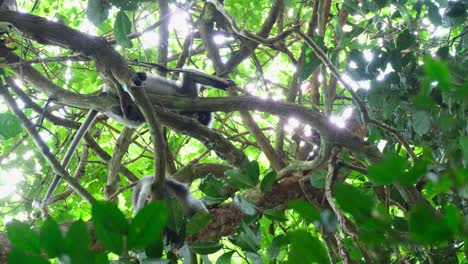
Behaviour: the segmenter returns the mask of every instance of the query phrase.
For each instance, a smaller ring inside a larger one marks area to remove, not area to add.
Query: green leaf
[[[465,22],[467,17],[466,9],[467,7],[465,2],[465,4],[460,1],[450,1],[447,3],[447,7],[443,15],[443,19],[449,26],[454,27],[461,25]]]
[[[273,221],[277,221],[282,222],[287,221],[287,219],[284,214],[283,212],[273,209],[266,209],[263,213],[263,215],[267,217],[269,219]]]
[[[431,56],[426,56],[424,60],[425,81],[430,83],[431,82],[437,82],[437,88],[438,88],[444,91],[448,91],[451,89],[452,85],[450,72],[448,66],[442,61],[436,60],[430,57]]]
[[[408,31],[410,30],[405,30],[401,32],[397,39],[397,46],[399,50],[404,50],[411,47],[415,42],[415,36]]]
[[[320,211],[315,207],[309,203],[308,203],[303,200],[292,200],[288,202],[288,209],[292,209],[300,215],[302,219],[309,223],[319,222],[320,220]]]
[[[344,8],[351,14],[360,13],[360,9],[359,7],[354,1],[350,0],[345,0],[343,3]]]
[[[431,128],[431,118],[430,114],[426,111],[422,110],[417,110],[419,111],[414,112],[412,116],[412,126],[416,133],[422,136],[429,132]]]
[[[355,38],[359,36],[359,35],[365,31],[365,28],[363,27],[355,27],[349,32],[345,32],[344,34],[344,38],[349,40],[350,41]]]
[[[403,66],[402,59],[402,55],[401,50],[397,49],[394,49],[390,51],[389,56],[390,62],[393,69],[394,67],[395,71],[399,72],[401,71]]]
[[[23,263],[32,264],[50,264],[50,262],[46,260],[39,256],[33,255],[29,255],[20,249],[13,247],[15,248],[12,248],[8,255],[8,263],[11,264]]]
[[[372,183],[379,185],[385,185],[394,183],[397,178],[401,176],[404,172],[406,165],[406,160],[402,157],[401,157],[396,153],[388,153],[381,162],[370,166],[368,170],[368,176]]]
[[[423,155],[419,157],[409,169],[407,173],[402,174],[402,176],[398,178],[398,182],[401,184],[405,186],[409,186],[417,183],[421,178],[421,177],[425,176],[428,171],[428,168],[431,163],[431,151],[428,149],[424,149],[424,151]]]
[[[232,255],[236,252],[234,251],[228,251],[222,255],[217,259],[216,264],[230,264],[232,263],[231,258],[232,260]]]
[[[341,157],[343,161],[347,162],[351,162],[351,159],[349,151],[347,149],[343,149],[341,152]]]
[[[119,44],[124,48],[131,48],[133,43],[129,40],[128,35],[131,31],[131,22],[125,12],[121,10],[117,14],[114,24],[114,35],[117,42]]]
[[[322,263],[320,264],[330,263],[326,249],[322,242],[315,237],[305,231],[299,230],[288,233],[288,238],[291,244],[290,250],[288,255],[289,263]]]
[[[122,253],[123,247],[123,238],[127,235],[128,231],[128,224],[127,220],[123,214],[116,205],[110,202],[98,201],[93,204],[92,209],[92,222],[96,232],[98,239],[105,245],[107,249],[119,255]]]
[[[138,0],[110,0],[110,3],[120,9],[127,11],[135,11],[138,7],[138,2],[141,2]]]
[[[266,175],[265,176],[261,182],[260,187],[262,193],[269,191],[275,182],[277,178],[277,174],[275,171],[271,171]]]
[[[216,178],[213,174],[209,174],[203,179],[202,180],[199,186],[199,190],[200,190],[205,194],[209,196],[217,198],[221,198],[225,197],[225,195],[224,182],[220,179]]]
[[[109,14],[109,10],[110,6],[105,0],[88,0],[86,12],[88,18],[95,26],[99,26],[104,20],[106,20]]]
[[[260,247],[260,243],[261,239],[260,236],[257,237],[250,227],[244,222],[242,222],[239,229],[239,233],[237,235],[231,236],[230,241],[236,245],[240,247],[245,251],[250,252],[258,252],[258,251]]]
[[[459,212],[458,208],[456,207],[452,204],[447,204],[445,208],[445,219],[444,219],[447,226],[450,230],[452,234],[454,234],[458,235],[462,229],[463,223],[463,219]]]
[[[167,223],[167,227],[179,234],[181,233],[182,227],[184,227],[185,223],[185,218],[179,201],[174,197],[164,200],[167,210],[168,216]]]
[[[131,223],[130,226],[128,241],[129,249],[143,249],[152,242],[157,240],[161,238],[163,230],[167,222],[168,217],[168,213],[166,208],[164,204],[158,200],[147,205],[139,211]]]
[[[276,259],[280,253],[281,251],[286,249],[287,244],[289,244],[288,238],[284,235],[279,235],[275,237],[268,248],[267,252],[271,259]]]
[[[466,164],[468,164],[468,136],[462,136],[461,138],[460,136],[459,142],[464,158],[465,165]]]
[[[425,3],[427,7],[429,19],[434,26],[438,26],[442,24],[442,18],[440,14],[439,13],[439,8],[433,3],[429,0],[426,0]]]
[[[110,232],[122,235],[127,235],[129,226],[128,221],[125,216],[114,203],[106,201],[98,201],[93,204],[92,209],[92,221],[94,225],[97,222],[106,228],[106,232]],[[110,218],[113,221],[109,221]]]
[[[226,180],[228,184],[237,189],[251,188],[256,186],[252,185],[251,182],[246,179],[247,178],[237,167],[236,169],[228,170],[223,173],[227,176]]]
[[[255,160],[253,160],[246,164],[245,169],[244,167],[245,171],[249,185],[253,187],[258,183],[259,179],[260,172],[259,171],[259,165],[257,161]]]
[[[13,246],[26,253],[33,253],[39,255],[41,251],[40,248],[40,243],[39,236],[36,232],[32,230],[28,224],[15,220],[11,221],[13,222],[7,224],[6,227],[8,237]]]
[[[65,254],[72,259],[73,259],[73,263],[91,263],[94,258],[93,253],[89,249],[90,242],[90,238],[87,226],[85,222],[80,219],[74,222],[70,227],[65,237]]]
[[[105,252],[101,253],[95,254],[94,263],[97,264],[108,264],[109,262],[109,258],[108,260],[107,254],[108,253]],[[120,263],[120,262],[115,263],[114,261],[111,263],[116,264]],[[125,263],[128,264],[127,262],[121,262],[121,263]]]
[[[396,216],[391,220],[393,220],[392,224],[395,228],[398,231],[407,233],[409,231],[408,222],[405,218]]]
[[[379,8],[380,9],[381,9],[387,6],[388,4],[388,0],[375,0],[375,2]]]
[[[5,113],[0,113],[0,142],[14,137],[19,134],[20,134],[23,128],[21,120],[11,113],[7,112]]]
[[[222,203],[227,198],[214,197],[208,196],[204,196],[202,199],[203,203],[206,205],[211,206],[209,205],[214,205]]]
[[[451,2],[448,2],[447,4],[447,8],[444,13],[445,16],[452,17],[458,17],[466,15],[466,8],[464,4],[460,1],[455,1]]]
[[[427,243],[440,242],[449,240],[453,234],[451,229],[449,228],[444,220],[436,215],[428,205],[424,204],[418,204],[413,207],[409,213],[409,221],[410,237],[416,240]]]
[[[234,202],[241,210],[244,214],[252,216],[256,214],[256,212],[255,205],[243,198],[239,195],[236,195],[234,198]]]
[[[303,80],[307,80],[310,76],[317,68],[321,63],[321,61],[317,56],[314,51],[308,44],[304,42],[302,46],[302,52],[304,52],[304,63],[300,69],[300,80],[305,81]],[[314,35],[309,37],[325,52],[327,52],[323,39],[324,38],[316,35]]]
[[[146,255],[150,258],[161,258],[163,254],[164,246],[163,240],[161,236],[157,237],[156,237],[153,242],[151,242],[145,247],[145,251]]]
[[[258,182],[259,178],[259,167],[258,162],[254,160],[248,162],[243,166],[242,171],[237,168],[230,170],[225,171],[225,175],[227,176],[227,182],[234,187],[238,189],[248,188],[252,188],[256,186]]]
[[[313,170],[309,175],[310,182],[312,186],[319,189],[323,189],[325,188],[325,184],[327,173],[328,172],[323,171]]]
[[[235,169],[227,170],[223,173],[225,174],[227,183],[233,187],[237,189],[241,189],[247,187],[248,187],[242,180],[242,176],[240,170],[237,168],[233,168]]]
[[[468,247],[466,246],[464,246],[464,254],[466,259],[468,259]],[[465,237],[464,241],[464,245],[468,245],[468,236],[466,237]]]
[[[325,229],[326,231],[331,233],[336,232],[337,228],[338,222],[337,218],[334,212],[330,209],[326,208],[327,209],[322,210],[321,215],[321,222],[320,222]]]
[[[206,213],[199,212],[190,218],[187,224],[186,229],[187,235],[191,235],[196,233],[202,229],[210,222],[211,218],[212,218],[210,214]]]
[[[48,218],[44,223],[40,230],[40,239],[41,245],[44,250],[50,258],[54,258],[60,255],[64,252],[64,239],[60,230],[59,226],[52,218]]]
[[[193,243],[191,247],[193,251],[194,252],[201,255],[208,255],[214,253],[218,251],[222,248],[223,245],[217,242],[211,242],[207,241],[201,242],[203,241],[198,241],[194,243]]]
[[[343,211],[349,212],[351,214],[359,221],[370,217],[375,204],[373,197],[364,193],[360,190],[353,186],[346,184],[336,183],[334,190],[334,197],[337,203]]]

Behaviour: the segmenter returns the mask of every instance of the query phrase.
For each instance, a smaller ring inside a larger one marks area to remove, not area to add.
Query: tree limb
[[[56,174],[60,175],[74,190],[78,194],[85,200],[89,203],[93,203],[96,199],[82,186],[81,186],[77,180],[69,175],[69,173],[62,167],[60,163],[55,157],[47,146],[42,140],[38,132],[34,128],[34,126],[19,108],[14,100],[8,92],[7,88],[1,84],[0,93],[11,109],[21,120],[24,126],[33,140],[37,147],[53,169]]]

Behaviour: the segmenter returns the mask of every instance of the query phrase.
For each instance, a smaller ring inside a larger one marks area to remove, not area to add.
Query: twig
[[[128,189],[130,189],[137,185],[139,182],[137,181],[135,182],[133,182],[127,185],[122,187],[117,190],[113,194],[109,196],[108,200],[111,201],[112,201],[120,194]]]
[[[21,139],[17,141],[13,147],[8,150],[2,155],[0,157],[0,164],[2,163],[4,159],[5,159],[11,154],[23,143],[26,138],[27,140],[28,135],[23,135]]]
[[[351,233],[346,226],[346,221],[345,217],[337,207],[333,200],[332,195],[331,189],[332,183],[336,177],[337,173],[337,166],[336,162],[337,160],[337,156],[339,152],[338,148],[332,148],[330,160],[329,162],[328,173],[326,177],[325,188],[325,196],[328,203],[334,212],[337,218],[340,227],[343,232],[349,234]],[[343,263],[352,263],[347,250],[344,246],[342,239],[338,231],[335,231],[334,236],[337,242],[338,246],[338,252]]]
[[[86,166],[89,156],[89,146],[85,144],[83,144],[82,149],[82,154],[77,167],[75,171],[75,173],[73,177],[78,180],[82,178],[84,175],[86,171]],[[50,198],[49,200],[49,204],[59,201],[64,199],[73,193],[73,191],[69,186],[65,191]]]

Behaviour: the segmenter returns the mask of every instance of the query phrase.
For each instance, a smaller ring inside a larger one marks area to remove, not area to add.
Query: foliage
[[[184,180],[195,180],[191,189],[210,209],[210,214],[198,213],[186,219],[176,199],[150,203],[131,218],[130,191],[121,192],[113,203],[102,192],[108,187],[110,162],[102,152],[112,156],[119,147],[116,142],[124,127],[109,119],[100,116],[89,132],[101,150],[90,142],[82,143],[69,167],[87,190],[99,201],[91,205],[61,184],[55,194],[64,195],[47,207],[50,217],[44,221],[33,217],[37,212],[30,202],[41,198],[55,173],[27,134],[21,121],[0,102],[0,188],[1,220],[12,246],[8,256],[9,263],[135,263],[127,253],[132,250],[143,263],[212,262],[229,263],[467,263],[468,218],[468,43],[467,2],[434,0],[322,1],[223,1],[227,17],[207,4],[214,1],[167,1],[171,11],[161,14],[160,1],[135,0],[41,1],[32,12],[34,1],[17,1],[21,12],[28,12],[108,40],[135,70],[155,71],[154,63],[164,63],[160,56],[167,56],[167,67],[195,67],[207,73],[225,74],[239,85],[238,94],[258,96],[276,110],[278,101],[287,102],[284,116],[276,116],[267,111],[251,111],[253,126],[240,107],[231,112],[218,109],[214,130],[243,152],[250,161],[220,173],[215,169],[204,175],[191,175]],[[92,60],[67,49],[28,40],[14,32],[0,35],[3,44],[59,87],[82,94],[95,93],[103,83]],[[57,103],[28,82],[21,82],[13,64],[0,57],[0,91],[12,79],[42,111],[38,111],[10,90],[22,110],[35,125],[41,136],[59,160],[64,154],[77,127],[48,119],[46,112],[68,121],[82,121],[85,110]],[[234,165],[222,160],[209,143],[198,141],[188,135],[167,129],[167,144],[174,160],[169,161],[177,171],[187,171],[200,163]],[[145,125],[137,129],[120,163],[137,176],[154,174],[149,128]],[[333,136],[340,137],[342,130],[353,134],[347,141],[365,140],[360,152],[339,146],[338,154],[317,167],[309,168],[302,161],[313,161],[325,141],[335,146]],[[296,26],[315,42],[338,71],[343,82],[336,78],[317,50],[294,32]],[[297,116],[306,111],[331,122],[328,127],[315,127],[307,120],[298,120]],[[235,98],[231,93],[208,89],[202,91],[202,96]],[[381,148],[382,158],[369,159],[364,150]],[[223,234],[222,239],[190,240],[214,234]],[[330,129],[332,136],[313,136],[321,129]],[[116,187],[124,189],[130,182],[122,176]],[[169,38],[159,31],[165,21],[169,26]],[[221,210],[233,203],[240,212]],[[216,54],[227,71],[220,73]],[[220,223],[216,232],[210,229],[210,224]],[[284,173],[286,164],[296,169]]]
[[[45,252],[48,257],[71,263],[109,263],[107,259],[101,255],[89,250],[90,236],[86,223],[81,220],[72,223],[64,238],[57,223],[51,217],[42,224],[39,237],[27,224],[15,220],[7,225],[8,236],[13,245],[14,254],[9,255],[8,263],[50,263],[41,257],[41,252]],[[130,250],[141,250],[156,244],[162,244],[162,232],[167,220],[167,210],[162,202],[153,202],[143,208],[129,224],[123,213],[111,202],[97,202],[93,205],[92,214],[92,221],[94,230],[98,238],[109,251],[118,254]]]

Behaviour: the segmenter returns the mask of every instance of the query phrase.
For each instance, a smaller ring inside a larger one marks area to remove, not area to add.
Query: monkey
[[[193,196],[187,186],[171,178],[166,178],[164,184],[163,188],[164,192],[164,197],[172,197],[176,198],[180,205],[182,209],[184,216],[190,216],[198,212],[208,213],[208,210],[202,202],[194,197]],[[138,212],[145,204],[151,192],[151,186],[155,176],[144,176],[138,183],[134,188],[132,195],[132,201],[133,207],[135,212]]]
[[[134,81],[135,85],[143,88],[148,95],[179,96],[197,97],[202,84],[223,90],[234,83],[230,80],[225,81],[193,70],[184,69],[182,73],[181,83],[156,75],[150,74],[143,72],[137,72],[137,77]],[[129,95],[126,93],[126,106],[125,115],[120,105],[114,105],[111,111],[104,112],[105,115],[128,127],[135,128],[139,127],[145,120],[140,110],[132,101]],[[179,114],[187,116],[196,120],[202,124],[210,128],[212,127],[213,115],[211,111],[180,111]],[[105,94],[110,91],[105,85],[102,90]]]
[[[172,178],[169,177],[164,179],[163,190],[163,198],[175,198],[179,204],[184,217],[190,217],[197,213],[210,213],[202,202],[194,197],[193,196],[187,186],[179,182]],[[136,185],[132,193],[132,203],[135,214],[142,209],[146,203],[151,193],[151,186],[155,176],[145,176]],[[165,237],[168,244],[170,243],[178,248],[182,247],[185,241],[183,233],[179,233],[179,231],[174,230],[167,225],[164,230]]]
[[[182,80],[180,84],[174,81],[156,75],[148,74],[145,72],[137,72],[137,78],[133,81],[135,85],[144,88],[148,94],[165,95],[188,96],[197,97],[199,90],[201,84],[210,86],[224,90],[234,83],[230,80],[225,80],[197,71],[186,69],[182,69]],[[145,120],[137,105],[135,105],[128,94],[126,94],[127,98],[123,98],[128,102],[125,116],[120,105],[113,106],[111,111],[103,112],[107,115],[123,125],[133,128],[140,126]],[[193,205],[206,209],[201,202],[191,196],[187,188],[182,184],[176,181],[168,179],[165,183],[170,195],[174,195],[181,202],[182,207],[185,200],[186,206]],[[75,150],[99,112],[95,110],[90,110],[86,119],[80,127],[75,136],[62,161],[62,166],[66,168]],[[195,119],[204,125],[210,126],[213,118],[211,112],[207,111],[201,111],[189,112],[187,111],[179,113]],[[41,203],[41,207],[47,205],[60,180],[60,176],[56,174],[46,193]],[[103,93],[111,92],[105,86],[103,89]]]

